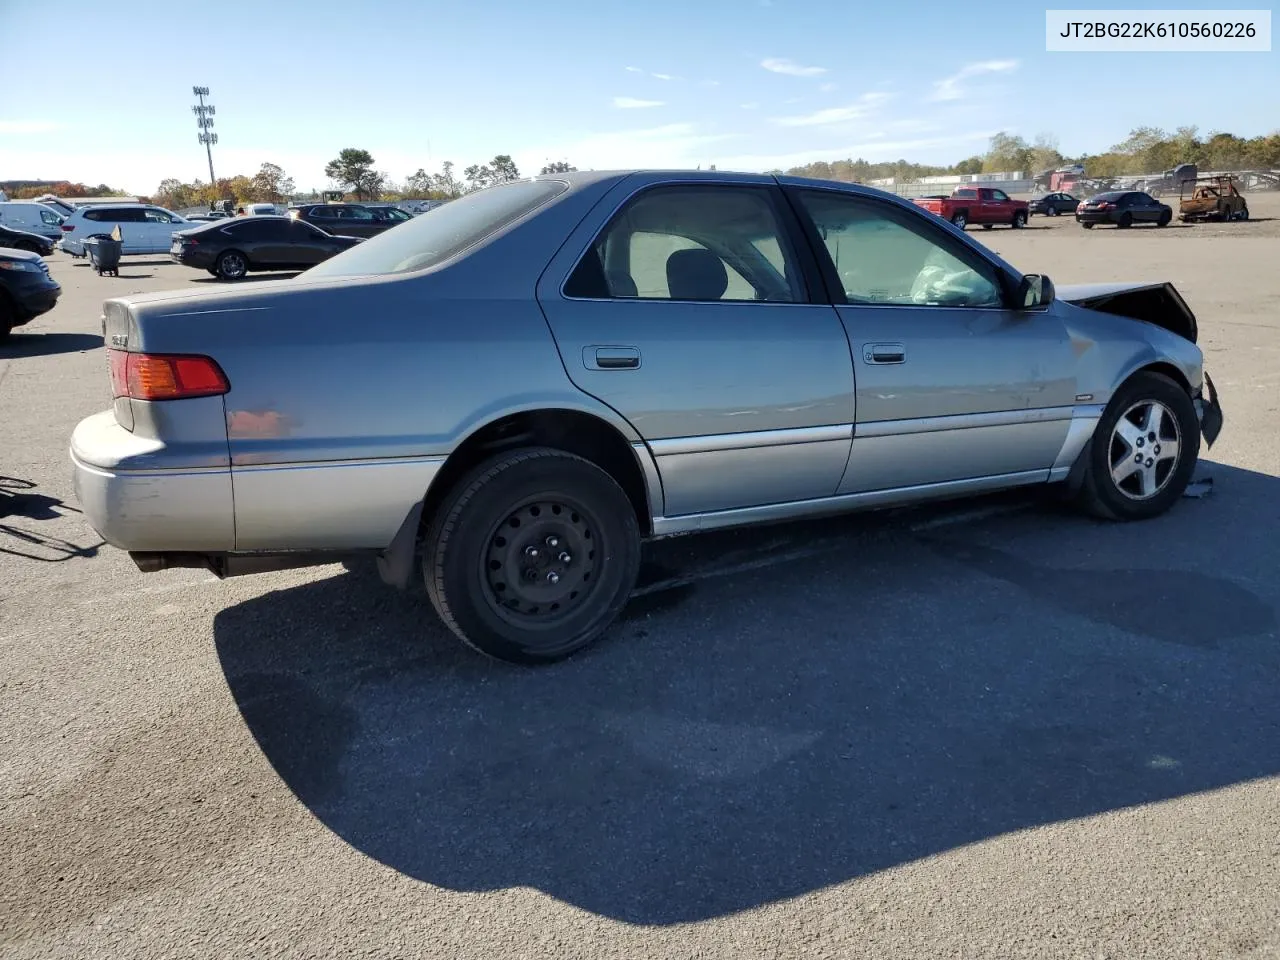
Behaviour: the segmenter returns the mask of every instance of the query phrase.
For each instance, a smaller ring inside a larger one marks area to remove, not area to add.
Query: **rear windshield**
[[[953,195],[954,198],[958,198],[971,199],[976,198],[977,194],[976,190],[968,189],[957,189]]]
[[[307,271],[306,277],[384,275],[422,270],[444,262],[563,193],[568,187],[563,181],[518,181],[488,188],[444,204],[432,211],[432,217],[417,217],[345,251]]]
[[[1127,193],[1122,191],[1120,192],[1113,192],[1101,193],[1092,198],[1094,202],[1114,202],[1127,195]]]

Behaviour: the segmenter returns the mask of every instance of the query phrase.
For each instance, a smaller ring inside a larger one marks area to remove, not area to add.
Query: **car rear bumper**
[[[83,256],[85,252],[82,240],[75,240],[65,235],[57,244],[59,250],[68,254],[75,256]]]
[[[86,418],[75,427],[70,446],[76,496],[89,523],[110,545],[131,551],[232,551],[235,537],[230,466],[202,468],[165,466],[166,446],[162,441],[135,435],[121,426],[109,410]]]
[[[1075,219],[1080,222],[1093,223],[1109,223],[1113,222],[1112,215],[1109,211],[1096,212],[1092,211],[1077,211],[1075,215]]]

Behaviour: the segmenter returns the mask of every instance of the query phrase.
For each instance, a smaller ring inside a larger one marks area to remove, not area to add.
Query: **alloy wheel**
[[[1163,490],[1177,469],[1181,452],[1181,436],[1178,421],[1173,412],[1160,401],[1145,400],[1132,405],[1117,421],[1113,430],[1109,450],[1109,462],[1112,481],[1118,491],[1130,500],[1148,500]]]

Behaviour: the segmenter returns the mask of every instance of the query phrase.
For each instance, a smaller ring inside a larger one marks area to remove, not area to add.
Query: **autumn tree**
[[[279,165],[268,162],[264,162],[257,173],[252,178],[252,186],[255,199],[266,202],[278,203],[288,198],[294,192],[294,182]]]

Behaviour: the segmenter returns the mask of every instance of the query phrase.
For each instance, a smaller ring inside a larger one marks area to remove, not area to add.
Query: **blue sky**
[[[374,0],[361,4],[293,0],[83,3],[51,16],[44,2],[0,0],[0,24],[7,37],[31,36],[34,42],[5,45],[6,72],[13,80],[0,104],[0,177],[105,181],[137,193],[151,192],[162,177],[208,178],[191,108],[193,83],[211,87],[216,113],[215,173],[252,173],[263,160],[281,164],[303,188],[326,186],[322,167],[344,146],[364,147],[394,179],[449,159],[460,167],[510,152],[525,173],[558,158],[585,168],[716,165],[723,169],[759,169],[854,156],[947,163],[982,151],[992,132],[1054,133],[1065,153],[1103,151],[1137,125],[1194,125],[1252,136],[1277,130],[1278,53],[1081,54],[1044,52],[1044,7],[1019,3],[855,3],[832,0],[489,1],[478,14],[459,4]]]

